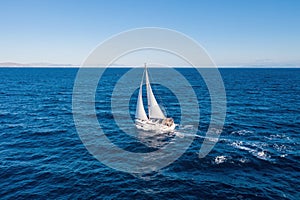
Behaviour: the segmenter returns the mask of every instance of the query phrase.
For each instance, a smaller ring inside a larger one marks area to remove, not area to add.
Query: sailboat
[[[173,119],[171,118],[167,118],[163,112],[158,104],[156,99],[153,93],[149,79],[148,72],[146,64],[145,63],[145,67],[140,86],[136,108],[135,119],[135,124],[137,129],[140,129],[148,131],[159,131],[164,133],[167,132],[171,132],[175,129],[176,125]],[[146,112],[144,108],[143,99],[143,95],[142,97],[143,90],[142,88],[144,80],[144,76],[145,76],[146,88],[147,95],[148,111],[148,117],[146,113]]]

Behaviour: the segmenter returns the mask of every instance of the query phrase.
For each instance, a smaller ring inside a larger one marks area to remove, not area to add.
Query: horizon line
[[[150,68],[262,68],[260,69],[267,68],[287,68],[285,69],[292,68],[300,68],[300,65],[231,65],[201,66],[183,66],[177,65],[179,66],[164,66],[166,67],[158,66],[147,66]],[[72,69],[81,68],[142,68],[145,66],[129,65],[116,65],[106,66],[102,65],[96,66],[92,66],[72,65],[39,65],[28,65],[8,66],[4,66],[0,65],[0,68],[68,68]]]
[[[41,62],[23,63],[13,62],[0,62],[0,68],[21,67],[27,67],[34,68],[32,67],[49,68],[58,68],[62,67],[67,68],[78,68],[82,67],[99,68],[107,67],[120,68],[128,68],[143,67],[143,65],[129,64],[121,64],[117,63],[109,66],[99,63],[99,64],[90,65],[86,66],[82,64],[59,63]],[[261,63],[263,64],[253,63],[241,63],[239,64],[223,64],[217,65],[217,64],[210,66],[196,66],[188,65],[190,66],[180,64],[178,65],[167,65],[164,67],[181,68],[202,67],[211,68],[209,67],[226,68],[241,68],[239,67],[248,68],[283,68],[281,67],[288,68],[299,68],[300,64],[292,63],[294,64],[288,63]],[[153,64],[148,67],[154,68],[158,67],[162,67],[161,65],[157,65]]]

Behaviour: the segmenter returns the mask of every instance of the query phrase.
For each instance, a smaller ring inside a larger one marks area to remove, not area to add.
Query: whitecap
[[[250,153],[254,156],[260,159],[266,160],[270,160],[271,156],[266,153],[268,152],[260,148],[258,149],[254,149],[246,146],[242,146],[243,144],[243,142],[241,141],[236,141],[238,142],[233,142],[231,145],[236,148],[247,151]],[[260,145],[254,144],[249,144],[253,147],[257,147]]]
[[[225,156],[217,156],[215,159],[215,163],[218,164],[224,163],[227,159],[227,157]]]
[[[231,134],[236,135],[243,135],[255,133],[253,131],[245,130],[238,130],[240,131],[235,131],[231,132]]]
[[[273,145],[274,149],[275,149],[279,152],[284,152],[288,149],[287,148],[285,145],[281,144],[276,144],[276,143]]]

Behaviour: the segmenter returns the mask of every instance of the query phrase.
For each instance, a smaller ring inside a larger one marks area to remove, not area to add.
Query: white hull
[[[161,132],[166,133],[174,131],[176,124],[174,123],[170,126],[169,126],[162,124],[162,120],[144,120],[136,119],[135,122],[136,128],[142,130],[146,131],[150,131]]]

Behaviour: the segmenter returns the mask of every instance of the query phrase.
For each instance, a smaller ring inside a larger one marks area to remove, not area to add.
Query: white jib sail
[[[146,83],[147,95],[148,106],[149,118],[152,119],[164,119],[166,118],[159,106],[152,91],[152,89],[149,80],[147,68],[145,68]]]
[[[147,120],[148,120],[147,115],[145,111],[143,103],[142,92],[143,81],[144,73],[142,79],[140,86],[138,97],[136,108],[136,112],[135,117],[136,119]]]

